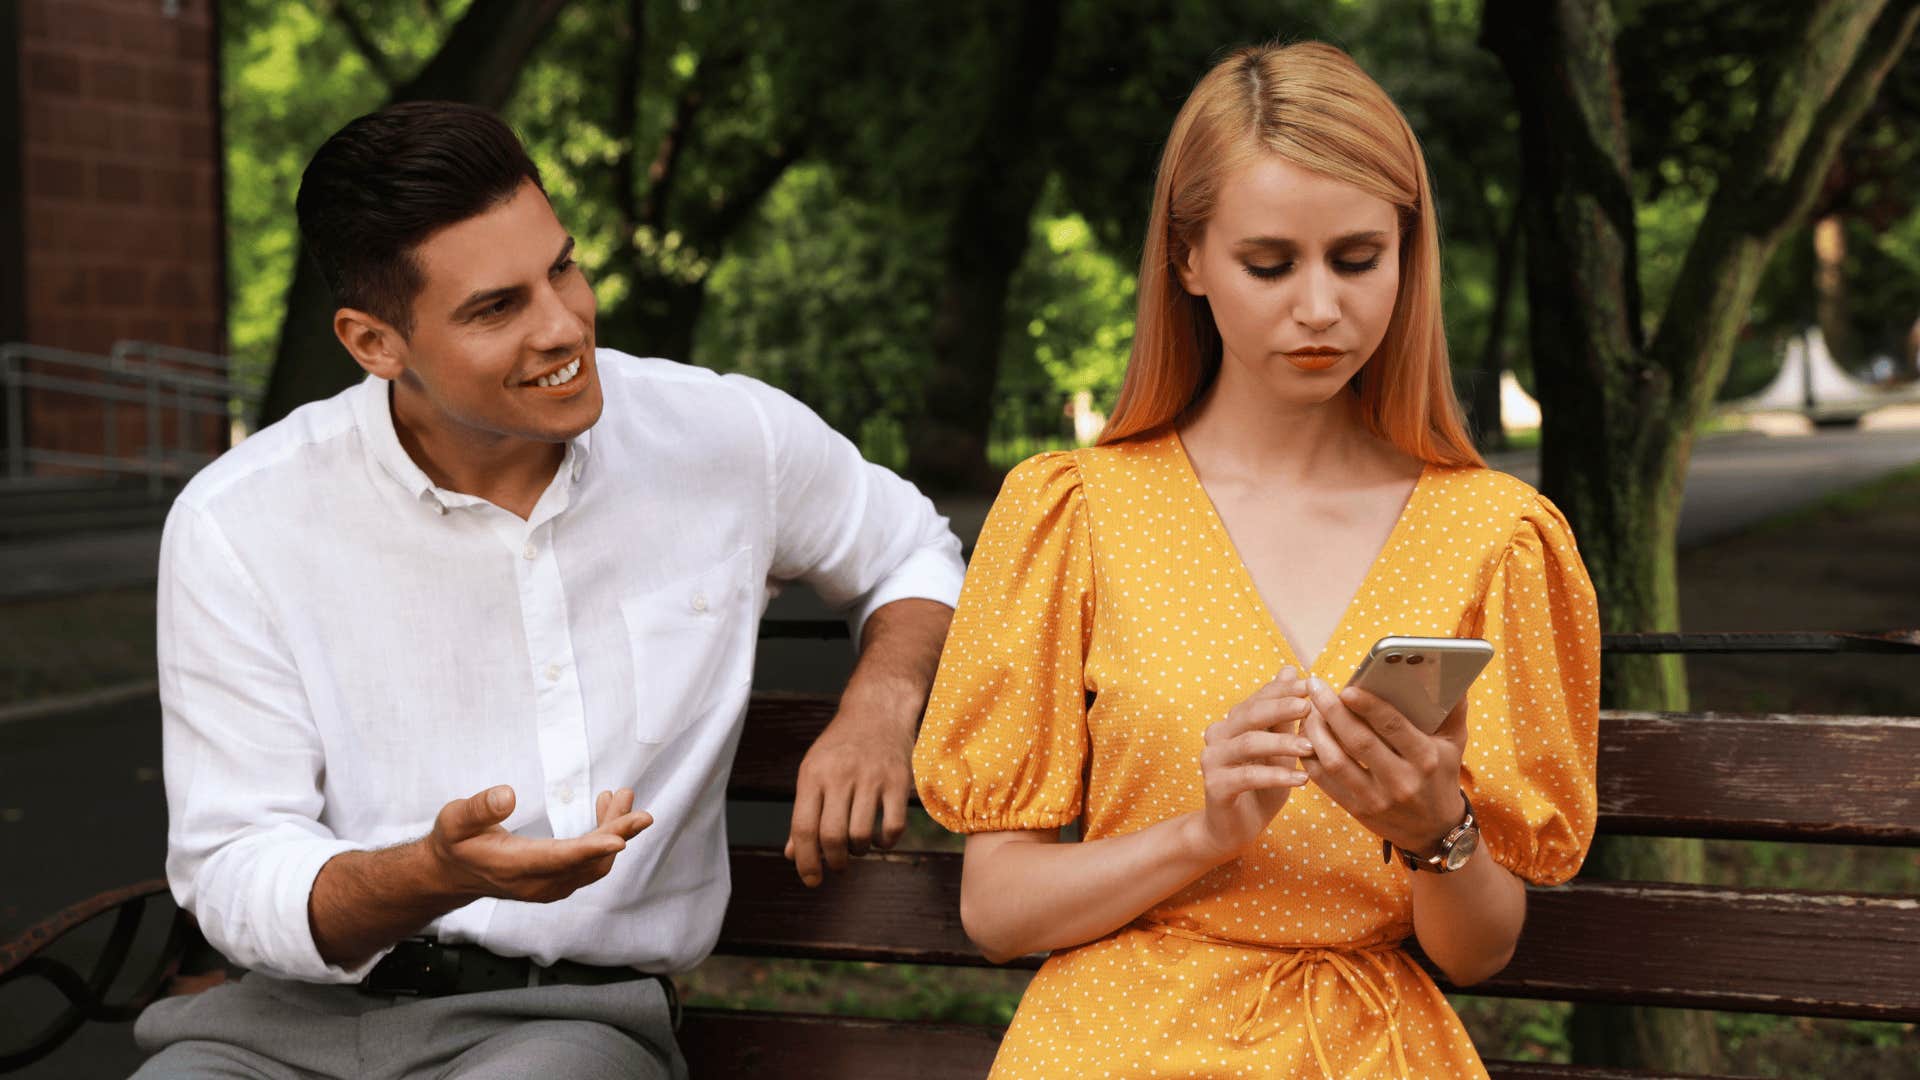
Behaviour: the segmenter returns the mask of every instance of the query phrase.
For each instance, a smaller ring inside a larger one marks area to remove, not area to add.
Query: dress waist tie
[[[1317,964],[1326,964],[1355,991],[1372,1011],[1383,1016],[1399,1078],[1412,1080],[1398,1030],[1399,991],[1382,955],[1398,950],[1397,942],[1360,948],[1310,947],[1278,947],[1222,939],[1177,926],[1143,921],[1135,925],[1160,935],[1208,944],[1255,950],[1277,955],[1265,970],[1260,987],[1241,1020],[1230,1033],[1235,1042],[1244,1042],[1253,1030],[1274,987],[1299,973],[1309,1038],[1325,1080],[1339,1080],[1331,1068],[1318,1033],[1314,1007],[1312,969]],[[1379,976],[1377,985],[1367,969]]]

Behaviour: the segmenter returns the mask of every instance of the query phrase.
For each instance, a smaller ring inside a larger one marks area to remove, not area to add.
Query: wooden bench
[[[1565,887],[1531,890],[1526,928],[1512,964],[1471,994],[1912,1022],[1920,1013],[1920,897],[1579,880]],[[1920,847],[1920,718],[1605,712],[1600,733],[1600,828],[1601,833]],[[726,955],[868,961],[916,965],[984,966],[958,920],[961,856],[944,852],[869,855],[816,891],[803,888],[778,849],[737,846],[730,853],[734,892],[717,951]],[[696,1077],[977,1079],[986,1075],[1001,1033],[988,1027],[803,1014],[691,1009],[680,1037]],[[179,971],[207,965],[204,944],[196,955],[190,920],[175,917],[164,961],[122,1002],[102,1004],[144,907],[172,910],[158,880],[97,896],[0,948],[0,984],[33,976],[51,979],[77,1006],[23,1049],[0,1045],[0,1071],[59,1042],[87,1019],[128,1020]],[[729,792],[734,800],[789,801],[802,753],[834,712],[831,696],[763,693],[753,696]],[[42,957],[45,946],[86,920],[113,913],[117,926],[96,970],[84,977]],[[1652,1076],[1621,1070],[1489,1061],[1497,1080]],[[1669,651],[1650,635],[1629,651]],[[1754,651],[1736,640],[1731,647],[1692,651]]]

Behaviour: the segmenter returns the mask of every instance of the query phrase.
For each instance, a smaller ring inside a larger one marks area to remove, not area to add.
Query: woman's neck
[[[1223,365],[1218,377],[1181,431],[1191,455],[1200,458],[1214,477],[1280,482],[1296,489],[1346,485],[1377,472],[1400,454],[1364,428],[1355,396],[1344,387],[1322,402],[1302,402],[1283,398],[1230,362]]]

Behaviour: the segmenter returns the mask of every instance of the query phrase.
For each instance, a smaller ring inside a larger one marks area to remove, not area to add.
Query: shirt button
[[[561,673],[561,669],[559,665],[555,664],[550,664],[545,669],[545,676],[550,681],[557,681]]]
[[[532,560],[536,558],[537,554],[537,549],[534,544],[528,543],[523,549],[523,557],[528,560]]]
[[[691,599],[691,606],[693,611],[698,612],[704,612],[708,610],[708,601],[705,592],[696,592]]]
[[[563,784],[558,791],[559,801],[564,805],[572,803],[574,794],[574,790],[571,784]]]

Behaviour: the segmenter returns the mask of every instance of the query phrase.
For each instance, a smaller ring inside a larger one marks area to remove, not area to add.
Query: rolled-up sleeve
[[[309,898],[318,871],[335,855],[366,846],[338,839],[322,824],[324,752],[301,682],[268,608],[222,531],[204,510],[181,501],[169,512],[161,548],[157,602],[158,671],[163,722],[163,759],[169,814],[167,876],[179,906],[193,914],[210,943],[235,964],[312,982],[351,982],[362,978],[384,951],[352,970],[327,963],[319,954],[310,929]]]
[[[769,573],[776,580],[804,580],[831,606],[846,613],[856,638],[872,612],[898,599],[921,598],[952,606],[957,602],[964,573],[960,542],[926,495],[890,470],[864,460],[851,442],[833,430],[812,411],[782,391],[744,376],[727,376],[745,390],[766,432],[773,553]]]

